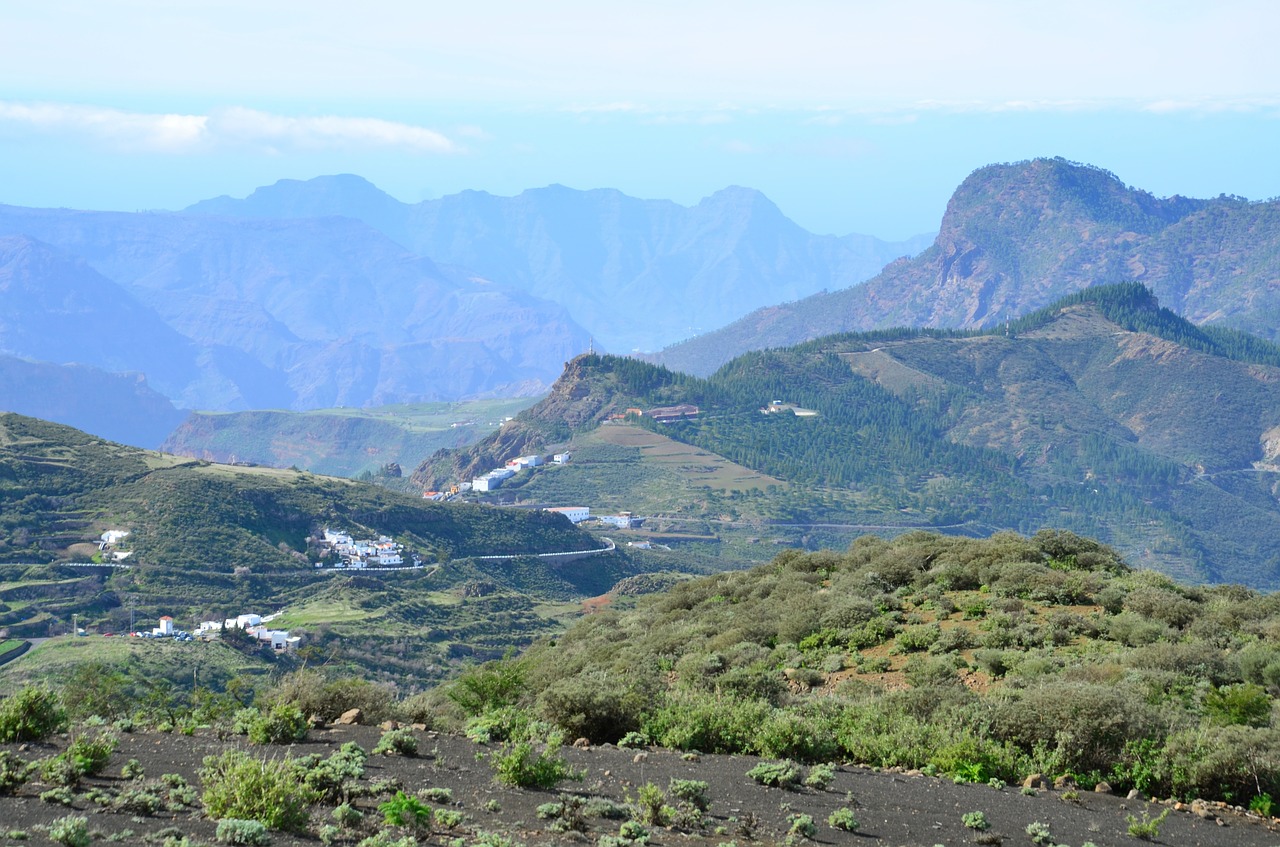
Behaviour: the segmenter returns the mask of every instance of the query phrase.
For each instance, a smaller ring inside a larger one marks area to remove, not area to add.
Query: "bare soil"
[[[585,776],[551,791],[523,790],[497,784],[486,758],[500,746],[476,744],[462,737],[418,731],[418,757],[371,756],[364,780],[396,779],[409,794],[430,786],[452,789],[452,807],[465,815],[465,822],[455,831],[422,838],[423,844],[472,843],[484,832],[500,832],[523,844],[595,845],[601,835],[617,835],[619,821],[587,817],[585,832],[555,833],[535,813],[537,806],[557,799],[561,792],[622,803],[635,799],[639,787],[650,781],[665,790],[671,779],[694,779],[709,782],[710,808],[700,828],[649,827],[652,845],[778,844],[786,840],[789,815],[808,814],[818,826],[812,843],[853,845],[1032,844],[1025,828],[1036,821],[1048,825],[1055,844],[1135,845],[1142,842],[1128,834],[1129,817],[1155,816],[1172,807],[1154,843],[1184,847],[1259,847],[1280,843],[1280,820],[1265,820],[1239,809],[1213,807],[1207,819],[1189,809],[1089,792],[1042,791],[1029,797],[1013,786],[998,790],[986,785],[957,785],[946,779],[841,766],[828,789],[785,790],[758,785],[745,774],[761,760],[745,756],[704,755],[692,760],[667,750],[634,751],[608,746],[564,749],[566,759]],[[288,747],[251,747],[242,739],[220,740],[205,730],[190,736],[144,732],[125,734],[104,775],[85,779],[71,808],[38,799],[49,786],[31,781],[15,796],[0,797],[0,846],[51,843],[36,827],[69,814],[86,815],[96,843],[160,843],[164,832],[188,836],[192,842],[214,843],[216,824],[197,810],[143,817],[106,810],[83,796],[91,788],[117,792],[128,785],[119,772],[126,760],[138,759],[149,779],[176,772],[200,788],[198,773],[202,757],[239,745],[263,756],[328,754],[350,740],[371,751],[381,734],[378,728],[353,726],[314,730],[308,741]],[[311,835],[273,833],[273,845],[317,845],[319,827],[331,822],[330,807],[313,810]],[[0,745],[29,761],[56,753],[68,743],[65,736],[47,744]],[[850,806],[860,824],[853,834],[826,825],[832,811]],[[962,825],[963,814],[983,811],[992,828],[981,834]],[[360,799],[371,834],[380,818],[376,808],[384,797]],[[26,842],[7,837],[14,829],[28,833]],[[742,829],[754,822],[750,841]]]

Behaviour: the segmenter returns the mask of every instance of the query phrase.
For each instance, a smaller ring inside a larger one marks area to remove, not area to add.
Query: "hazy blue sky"
[[[471,188],[506,194],[555,182],[690,203],[730,183],[760,188],[798,223],[820,232],[864,232],[894,239],[935,228],[954,185],[982,164],[1053,154],[1096,164],[1153,193],[1201,196],[1229,193],[1260,199],[1280,195],[1280,49],[1280,4],[1269,0],[1056,2],[978,0],[639,2],[473,2],[282,0],[46,0],[0,5],[0,203],[110,209],[177,208],[218,193],[242,196],[263,183],[330,173],[357,172],[406,202]]]

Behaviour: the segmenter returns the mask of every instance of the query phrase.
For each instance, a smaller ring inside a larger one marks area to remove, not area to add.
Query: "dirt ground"
[[[700,828],[684,829],[650,826],[650,845],[779,844],[786,840],[789,815],[810,814],[818,828],[809,843],[859,845],[1033,844],[1026,827],[1034,822],[1048,825],[1053,843],[1078,846],[1091,841],[1099,847],[1142,843],[1128,834],[1129,816],[1158,815],[1167,805],[1087,792],[1043,791],[1027,797],[1016,786],[997,790],[987,785],[958,785],[944,779],[842,766],[826,791],[807,788],[792,791],[760,786],[745,774],[760,761],[752,757],[703,755],[693,762],[674,752],[654,749],[642,752],[605,746],[563,751],[571,765],[586,772],[581,782],[565,782],[555,791],[520,790],[497,784],[489,763],[477,757],[493,753],[499,745],[480,745],[460,737],[418,731],[419,753],[416,757],[369,757],[364,781],[394,778],[410,793],[433,786],[452,790],[451,807],[465,816],[457,830],[421,839],[423,844],[475,843],[486,833],[500,833],[522,844],[596,844],[602,835],[618,835],[620,821],[587,817],[585,832],[555,833],[535,813],[537,806],[557,799],[561,792],[623,804],[636,798],[638,787],[650,782],[666,790],[671,778],[701,780],[709,784],[710,807]],[[51,843],[39,827],[68,814],[86,815],[95,843],[160,844],[167,835],[185,835],[194,843],[215,844],[215,824],[197,810],[141,816],[106,810],[83,795],[93,788],[112,793],[127,785],[119,770],[128,759],[138,759],[149,779],[176,772],[198,789],[201,758],[238,745],[266,756],[327,754],[350,740],[371,751],[381,734],[377,728],[353,726],[314,730],[308,741],[288,747],[251,747],[242,739],[219,740],[210,732],[194,734],[125,733],[103,776],[85,779],[71,808],[38,799],[49,786],[30,781],[16,796],[0,797],[0,846]],[[1259,847],[1280,843],[1280,821],[1264,821],[1241,811],[1214,807],[1206,819],[1187,809],[1172,809],[1154,843],[1192,847]],[[48,744],[0,746],[29,761],[56,753],[68,743],[65,737]],[[860,824],[853,834],[826,825],[829,814],[849,806]],[[342,843],[352,844],[375,829],[381,797],[360,799],[370,827]],[[273,833],[272,845],[317,845],[319,837]],[[964,827],[963,814],[982,811],[991,827],[983,833]],[[331,821],[328,807],[313,810],[312,833]],[[27,834],[25,841],[13,837],[14,830]]]

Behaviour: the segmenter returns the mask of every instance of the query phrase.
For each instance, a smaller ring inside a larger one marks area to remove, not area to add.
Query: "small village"
[[[369,539],[354,539],[349,533],[334,531],[326,527],[321,536],[321,548],[324,555],[334,554],[340,559],[334,567],[340,569],[360,569],[397,568],[405,566],[405,550],[403,545],[384,535],[375,540]],[[422,567],[419,557],[411,554],[412,564],[408,567]],[[324,567],[324,562],[315,562],[316,569]]]

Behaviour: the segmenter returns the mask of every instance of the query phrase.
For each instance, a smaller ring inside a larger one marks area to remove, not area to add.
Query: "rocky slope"
[[[901,326],[970,328],[991,326],[1044,306],[1065,295],[1091,285],[1137,280],[1153,290],[1163,303],[1191,321],[1243,328],[1274,340],[1279,337],[1272,315],[1280,305],[1276,268],[1280,266],[1280,204],[1222,197],[1212,200],[1160,197],[1129,187],[1107,171],[1058,159],[1039,160],[981,168],[964,181],[950,200],[935,244],[915,259],[895,262],[866,284],[761,309],[720,330],[664,350],[653,359],[680,370],[704,375],[743,351],[787,345],[833,333]]]

